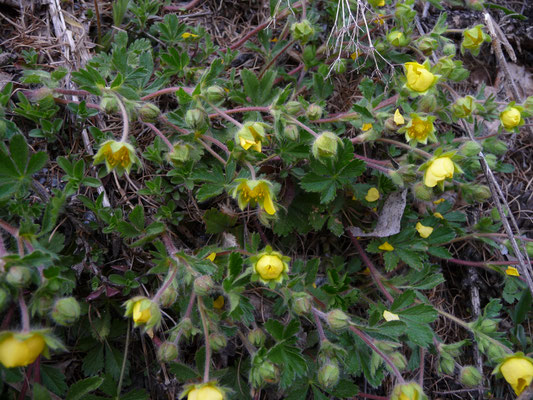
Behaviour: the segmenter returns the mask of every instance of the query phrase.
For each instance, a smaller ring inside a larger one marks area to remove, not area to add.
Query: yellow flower
[[[368,191],[365,197],[365,200],[368,202],[372,202],[376,201],[380,198],[380,194],[378,190],[374,187],[371,187]]]
[[[509,107],[500,114],[500,119],[501,123],[506,130],[510,131],[519,125],[522,119],[520,110],[514,107]]]
[[[508,266],[505,272],[506,272],[507,275],[512,276],[520,276],[519,272],[518,272],[517,268],[510,266]]]
[[[420,117],[415,114],[411,114],[412,119],[409,122],[405,127],[400,129],[400,131],[405,131],[405,138],[408,143],[412,141],[414,145],[418,142],[425,144],[427,144],[428,138],[432,141],[436,141],[434,134],[435,129],[433,123],[435,118],[431,116],[424,118]]]
[[[416,225],[415,229],[416,229],[422,238],[426,238],[430,236],[432,233],[434,229],[433,227],[427,226],[422,225],[419,221]]]
[[[407,82],[406,86],[410,89],[416,92],[420,93],[424,93],[433,86],[436,82],[438,78],[433,74],[429,71],[427,67],[416,62],[409,62],[405,63]]]
[[[260,275],[263,280],[273,280],[278,279],[282,272],[284,268],[282,260],[278,256],[264,255],[258,261],[255,266],[255,271]]]
[[[136,155],[135,150],[131,144],[124,142],[118,142],[114,140],[110,140],[103,143],[94,157],[94,161],[93,164],[96,165],[105,162],[106,168],[108,173],[115,170],[120,177],[124,172],[129,173],[133,164],[140,164],[140,161]]]
[[[386,241],[387,242],[385,242],[379,246],[378,245],[378,249],[386,251],[393,251],[394,249],[394,248],[391,244]]]
[[[193,388],[189,393],[188,391],[187,400],[223,400],[224,396],[223,392],[215,386],[207,384],[207,385]]]
[[[393,313],[386,310],[383,313],[383,317],[387,322],[396,320],[400,320],[399,316],[398,315]]]
[[[464,53],[464,49],[468,49],[474,56],[478,55],[482,44],[486,41],[490,41],[490,36],[486,35],[488,34],[483,33],[482,26],[484,25],[478,25],[474,27],[463,32],[463,40],[461,44],[461,52]]]
[[[243,211],[250,202],[254,206],[257,202],[260,207],[264,209],[268,214],[273,215],[277,212],[273,202],[273,196],[271,183],[265,180],[257,180],[237,179],[239,183],[233,191],[232,196],[237,198],[239,206]]]
[[[0,363],[7,368],[22,367],[33,363],[45,348],[46,344],[44,339],[41,334],[36,333],[22,334],[22,337],[27,337],[24,339],[20,339],[10,332],[9,332],[0,339]]]
[[[188,32],[186,32],[182,34],[181,37],[186,40],[190,38],[194,38],[192,39],[199,37],[197,36],[199,35]]]
[[[434,215],[435,217],[440,219],[444,219],[444,218],[441,213],[437,212],[433,213],[433,217]]]
[[[151,318],[151,314],[150,307],[142,308],[143,302],[144,301],[140,300],[135,303],[133,307],[133,319],[135,323],[142,324],[147,323],[150,318]]]
[[[255,256],[250,258],[250,262],[253,266],[254,277],[259,279],[262,282],[266,284],[273,283],[281,283],[287,276],[289,257],[284,256],[280,253],[272,250],[271,246],[267,246],[264,250]]]
[[[215,252],[211,252],[207,257],[206,255],[206,259],[210,260],[210,261],[214,262],[215,258],[216,258],[216,254]]]
[[[362,53],[358,50],[357,50],[351,54],[350,57],[354,62]]]
[[[446,156],[434,159],[426,170],[424,176],[424,184],[429,187],[435,187],[439,182],[443,181],[447,178],[453,178],[455,167],[453,162],[450,157]]]
[[[400,112],[397,108],[394,114],[394,118],[393,119],[396,125],[401,125],[405,124],[405,120],[401,113]]]
[[[265,124],[260,122],[246,122],[242,127],[237,133],[236,138],[239,143],[241,147],[247,150],[251,148],[258,152],[262,152],[262,141],[265,137]]]
[[[365,132],[371,129],[372,129],[373,126],[372,123],[366,123],[362,125],[362,131]]]
[[[219,310],[223,308],[224,306],[225,301],[223,296],[221,295],[220,294],[213,302],[213,306],[215,309],[219,309]]]
[[[517,395],[519,395],[523,392],[525,388],[529,386],[533,379],[533,362],[529,358],[518,355],[513,355],[505,360],[499,367],[499,371],[503,376],[505,380],[509,383]]]

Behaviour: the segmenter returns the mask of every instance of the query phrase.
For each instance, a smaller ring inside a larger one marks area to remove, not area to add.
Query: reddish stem
[[[193,92],[193,88],[181,87],[171,87],[167,88],[164,88],[144,96],[139,99],[143,101],[144,101],[167,94],[174,93],[182,89],[186,92],[190,94]]]
[[[386,289],[381,281],[381,277],[374,265],[369,258],[357,239],[354,236],[351,231],[348,230],[348,233],[352,242],[356,248],[360,255],[365,265],[367,266],[374,281],[378,286],[381,291],[390,303],[394,303],[394,299],[390,293]]]
[[[84,90],[80,90],[64,89],[57,88],[57,89],[52,90],[56,93],[65,95],[80,96],[86,96],[92,94],[89,92]]]
[[[177,131],[182,134],[188,134],[190,133],[186,130],[175,125],[168,120],[164,115],[161,115],[157,118],[161,121],[170,126]]]
[[[259,112],[270,113],[271,109],[268,107],[250,106],[252,107],[244,107],[227,110],[225,110],[225,114],[243,113],[257,111]],[[217,113],[212,113],[214,114],[209,114],[209,118],[213,118],[221,116]]]
[[[157,128],[152,124],[148,122],[142,121],[145,125],[146,125],[163,140],[170,150],[171,151],[175,150],[174,149],[172,144],[164,134]]]

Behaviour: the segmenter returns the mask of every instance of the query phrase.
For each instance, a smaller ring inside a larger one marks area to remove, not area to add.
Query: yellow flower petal
[[[437,205],[445,201],[445,199],[444,198],[440,198],[440,199],[433,201],[433,204]]]
[[[444,218],[441,213],[437,212],[436,212],[432,214],[434,215],[432,216],[434,216],[440,219],[444,219]]]
[[[429,187],[433,187],[437,185],[438,182],[443,181],[447,178],[453,178],[454,170],[455,168],[453,162],[450,157],[445,156],[434,159],[426,170],[424,177],[424,184]]]
[[[208,385],[201,387],[195,388],[188,393],[187,400],[223,400],[224,397],[221,391],[215,386]]]
[[[422,238],[426,238],[430,236],[432,233],[434,229],[433,227],[427,226],[422,225],[419,221],[416,225],[415,229],[416,229]]]
[[[181,36],[183,39],[194,38],[199,37],[197,36],[199,35],[188,32],[186,32],[181,35]]]
[[[533,379],[533,364],[529,359],[518,357],[511,357],[504,362],[500,367],[500,371],[505,379],[511,386],[517,395],[520,395]]]
[[[505,129],[510,130],[511,130],[520,124],[521,118],[521,113],[518,109],[514,107],[510,107],[502,112],[500,115],[500,120]]]
[[[372,123],[364,123],[362,127],[362,131],[365,132],[371,129],[372,129],[373,126]]]
[[[401,113],[400,112],[397,108],[394,114],[394,121],[396,124],[397,125],[401,125],[405,124],[405,120]]]
[[[222,309],[224,306],[225,301],[223,296],[221,295],[220,294],[213,302],[213,307],[216,309]]]
[[[214,262],[214,261],[216,257],[216,253],[214,252],[210,253],[207,257],[206,255],[206,259],[208,259],[213,262]]]
[[[351,54],[350,57],[354,62],[362,53],[358,50],[357,50]]]
[[[368,202],[372,202],[376,201],[380,198],[380,194],[378,190],[374,187],[373,187],[369,189],[365,197],[365,200]]]
[[[383,313],[383,317],[387,322],[396,320],[400,320],[399,316],[396,314],[390,312],[386,310]]]
[[[507,275],[512,276],[516,276],[516,277],[520,276],[519,272],[518,272],[517,268],[510,266],[508,266],[505,272],[506,272]]]
[[[24,340],[16,339],[13,334],[7,334],[0,343],[0,361],[6,368],[10,368],[26,366],[33,363],[42,352],[44,349],[46,344],[43,338],[40,334],[36,333]]]
[[[415,62],[407,62],[405,63],[407,83],[406,86],[413,91],[421,93],[425,92],[435,84],[437,77],[428,70],[426,66]]]
[[[142,307],[143,300],[136,302],[133,307],[133,321],[139,324],[147,323],[148,321],[151,317],[151,313],[150,308],[149,306],[141,310],[141,305]]]
[[[378,247],[378,249],[386,251],[393,251],[394,249],[394,247],[386,241]]]

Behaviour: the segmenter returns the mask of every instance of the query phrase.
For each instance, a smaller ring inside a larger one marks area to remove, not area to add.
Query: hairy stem
[[[209,341],[209,333],[208,329],[207,320],[203,303],[201,296],[198,296],[198,307],[201,318],[203,329],[205,341],[206,352],[205,357],[205,361],[203,381],[206,384],[209,380],[210,361],[211,355],[211,349]]]

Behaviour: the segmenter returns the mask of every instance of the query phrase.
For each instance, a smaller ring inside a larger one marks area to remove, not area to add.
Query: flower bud
[[[22,288],[26,286],[30,283],[31,277],[31,272],[30,268],[23,266],[11,266],[8,271],[5,278],[7,283],[12,286],[18,288]]]
[[[168,159],[173,165],[178,166],[182,165],[185,162],[189,160],[190,152],[190,146],[182,143],[178,143],[173,146],[173,150],[167,154]]]
[[[307,110],[306,115],[309,120],[314,121],[320,119],[323,113],[323,111],[322,107],[316,104],[311,104]]]
[[[201,331],[200,330],[194,326],[191,319],[189,318],[183,318],[178,324],[176,327],[176,331],[182,330],[181,331],[184,337],[188,339],[197,334]],[[176,339],[172,337],[171,340],[172,340]]]
[[[253,376],[252,381],[254,383],[254,387],[260,387],[264,385],[264,383],[276,383],[279,379],[279,368],[269,360],[264,360],[258,366],[253,369],[252,376]]]
[[[455,362],[450,356],[446,355],[447,356],[441,356],[439,360],[438,367],[438,371],[444,374],[451,375],[454,373],[455,367]]]
[[[100,108],[107,114],[113,114],[117,112],[119,108],[117,99],[114,95],[107,93],[105,93],[102,97],[100,103]]]
[[[329,360],[329,361],[323,364],[318,371],[318,380],[319,384],[326,388],[334,387],[338,382],[340,374],[340,369],[337,362],[333,360]]]
[[[46,347],[46,343],[43,337],[40,333],[26,332],[8,332],[4,332],[0,341],[0,363],[6,368],[23,367],[33,363]]]
[[[489,154],[485,154],[485,158],[489,167],[492,169],[494,169],[497,165],[498,160],[496,155],[488,153]]]
[[[506,143],[504,141],[491,137],[483,142],[483,149],[488,152],[494,154],[498,156],[502,156],[503,155],[508,151],[508,147]]]
[[[257,347],[262,347],[264,344],[266,340],[266,335],[262,329],[258,328],[255,328],[249,332],[248,335],[248,339],[251,344]]]
[[[168,308],[172,306],[175,302],[178,294],[176,288],[175,288],[171,285],[166,289],[164,290],[159,300],[160,305],[164,308]]]
[[[392,45],[396,47],[401,47],[406,46],[409,42],[409,38],[405,36],[403,32],[396,30],[390,32],[387,36],[387,41]]]
[[[208,116],[206,112],[202,109],[198,108],[194,108],[187,111],[185,117],[185,121],[188,127],[196,131],[204,132],[209,126]]]
[[[401,344],[389,341],[379,340],[375,340],[374,344],[377,348],[385,353],[390,353],[401,347]]]
[[[477,184],[462,184],[461,188],[463,195],[468,201],[473,202],[483,202],[491,198],[492,194],[489,187],[485,185]]]
[[[161,113],[161,110],[156,105],[152,103],[147,102],[143,104],[142,105],[138,111],[140,116],[142,120],[149,122],[154,122]]]
[[[329,325],[331,328],[335,330],[342,329],[348,326],[350,321],[350,317],[341,310],[337,309],[334,309],[327,313],[326,317]]]
[[[305,314],[310,312],[311,308],[311,297],[308,293],[304,292],[298,292],[293,294],[292,298],[293,304],[293,310],[296,314],[300,315]]]
[[[200,296],[204,296],[208,294],[213,289],[214,285],[214,283],[211,277],[207,275],[202,275],[194,280],[194,290],[196,294]]]
[[[287,139],[289,139],[295,141],[299,139],[299,127],[294,124],[288,124],[284,127],[283,134]]]
[[[292,115],[296,115],[297,114],[302,110],[302,106],[300,102],[296,101],[290,101],[285,104],[285,110],[288,114]]]
[[[226,95],[226,91],[222,87],[217,85],[213,85],[213,86],[208,87],[205,92],[205,95],[208,101],[215,103],[217,103],[225,99]]]
[[[478,329],[482,332],[485,333],[490,333],[495,332],[498,328],[498,322],[492,319],[483,319]]]
[[[407,364],[407,360],[405,356],[402,353],[398,352],[394,352],[389,355],[389,356],[393,363],[398,369],[399,371],[403,371],[406,368]]]
[[[171,342],[165,341],[159,347],[157,351],[157,356],[159,361],[165,363],[171,362],[171,361],[175,360],[178,356],[178,348],[175,344]]]
[[[500,115],[500,120],[503,127],[508,131],[512,131],[516,127],[520,125],[523,121],[520,110],[516,107],[508,106]]]
[[[452,106],[452,111],[453,115],[457,118],[467,118],[475,111],[476,107],[475,99],[471,96],[468,96],[457,99]]]
[[[430,201],[433,195],[433,190],[425,185],[421,182],[417,182],[413,187],[413,191],[416,198],[423,201]]]
[[[481,150],[481,146],[478,142],[472,141],[467,141],[461,146],[459,150],[461,154],[465,155],[467,157],[477,156]]]
[[[443,46],[443,54],[446,56],[455,56],[456,52],[456,47],[454,43],[448,43]]]
[[[216,352],[226,347],[227,343],[227,340],[225,336],[217,332],[214,332],[209,335],[209,343],[211,346],[212,350]]]
[[[483,378],[480,372],[476,367],[472,366],[466,366],[461,369],[459,379],[462,385],[468,388],[473,388],[478,386],[483,382]]]
[[[71,325],[76,322],[79,317],[81,312],[80,305],[74,297],[65,297],[57,300],[54,305],[51,315],[55,323],[62,326],[67,326]]]
[[[436,109],[437,105],[437,101],[435,95],[426,95],[421,98],[421,99],[418,104],[418,110],[425,113],[430,113],[434,111]]]
[[[427,56],[431,55],[438,47],[438,43],[437,40],[431,37],[427,36],[422,36],[417,42],[417,46],[419,50]]]
[[[496,362],[502,359],[506,354],[505,350],[504,350],[499,346],[490,345],[486,347],[486,354],[488,358],[491,362]]]
[[[312,152],[315,158],[319,159],[328,158],[334,158],[337,154],[338,146],[340,142],[340,138],[332,132],[326,131],[316,138],[312,146]]]
[[[151,329],[158,326],[161,322],[161,312],[158,303],[150,299],[143,296],[136,296],[125,302],[124,305],[126,309],[124,316],[133,318],[135,328],[141,326],[145,330]]]
[[[526,251],[529,257],[533,257],[533,242],[527,242],[526,245]]]
[[[302,42],[304,45],[311,38],[314,33],[314,30],[310,22],[306,19],[305,19],[298,23],[293,23],[290,28],[293,39]]]
[[[347,67],[346,60],[344,59],[339,59],[334,63],[333,68],[334,72],[338,74],[342,74],[346,72]]]
[[[411,383],[401,384],[395,386],[390,396],[390,400],[427,400],[427,396],[423,393],[423,389],[416,383],[412,382]]]

